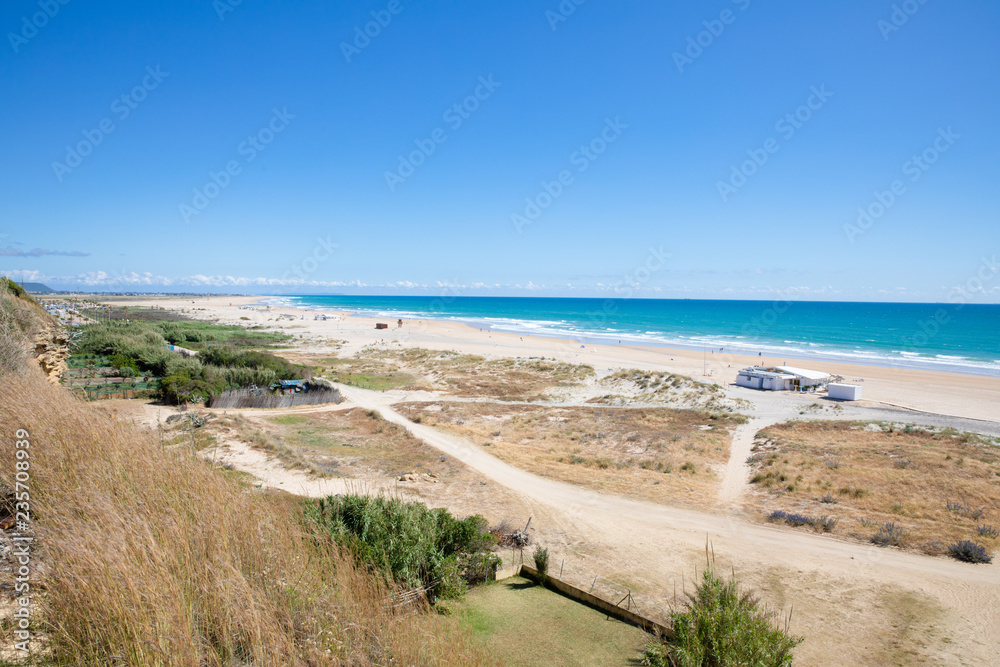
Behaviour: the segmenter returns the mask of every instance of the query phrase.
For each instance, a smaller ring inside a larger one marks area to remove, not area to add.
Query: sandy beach
[[[334,348],[333,341],[340,341],[342,356],[350,355],[367,345],[377,344],[447,350],[493,357],[548,357],[567,362],[590,364],[598,370],[629,368],[666,371],[729,387],[741,368],[758,363],[783,364],[786,359],[715,352],[708,354],[691,350],[621,345],[580,344],[573,341],[477,329],[461,323],[427,320],[403,320],[400,328],[395,321],[384,321],[390,328],[377,331],[375,324],[384,320],[327,312],[340,319],[314,320],[319,311],[265,305],[266,297],[237,296],[201,297],[97,297],[117,305],[154,306],[186,311],[187,316],[221,323],[274,327],[300,338],[300,353],[330,353]],[[931,370],[823,362],[788,360],[790,365],[813,368],[838,375],[850,382],[861,381],[864,386],[864,406],[880,405],[975,420],[996,421],[1000,404],[1000,378]],[[761,392],[739,389],[748,396],[759,396]],[[815,397],[806,395],[797,398],[812,401]]]

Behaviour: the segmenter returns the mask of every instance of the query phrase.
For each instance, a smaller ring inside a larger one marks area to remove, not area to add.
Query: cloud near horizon
[[[12,245],[9,245],[5,248],[0,248],[0,256],[15,257],[31,257],[52,256],[75,257],[89,257],[91,253],[87,253],[80,251],[67,251],[51,250],[40,248],[36,248],[27,251],[16,248]]]
[[[405,280],[382,283],[369,283],[358,280],[331,281],[199,274],[172,277],[143,272],[120,271],[116,272],[94,271],[63,276],[49,275],[37,270],[0,270],[0,274],[19,281],[44,283],[56,289],[118,292],[123,291],[140,292],[230,289],[238,293],[264,293],[287,294],[296,289],[311,293],[333,290],[350,295],[399,295],[430,296],[444,294],[455,297],[492,295],[573,296],[604,298],[706,298],[768,300],[840,300],[846,297],[844,292],[829,285],[820,287],[790,286],[780,288],[757,286],[719,287],[711,290],[693,289],[684,285],[652,286],[599,283],[584,287],[567,283],[555,284],[539,284],[532,281],[505,284],[480,282],[440,281],[421,283]],[[946,295],[911,292],[903,288],[887,289],[880,287],[864,288],[871,301],[887,300],[942,301]],[[977,297],[995,299],[1000,295],[1000,284],[970,291]],[[954,287],[942,288],[942,292],[954,291]]]

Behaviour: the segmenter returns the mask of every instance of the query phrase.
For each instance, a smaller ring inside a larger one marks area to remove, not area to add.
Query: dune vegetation
[[[119,421],[46,381],[36,365],[22,363],[25,325],[31,325],[23,299],[2,291],[3,333],[0,348],[5,363],[0,375],[0,434],[11,446],[20,432],[31,448],[0,447],[0,481],[13,489],[17,451],[29,451],[30,534],[33,538],[31,625],[34,662],[59,665],[185,665],[490,664],[490,660],[451,619],[424,612],[420,604],[399,607],[391,605],[395,583],[359,562],[334,541],[318,538],[304,519],[303,502],[288,495],[259,492],[211,466],[184,447],[162,447],[151,434]]]
[[[282,334],[249,330],[239,327],[184,321],[111,320],[82,326],[74,343],[71,365],[102,366],[113,368],[116,375],[123,377],[149,376],[159,378],[158,396],[171,403],[203,402],[227,389],[253,385],[266,387],[279,380],[300,379],[306,376],[306,370],[262,349],[287,338]],[[169,346],[179,346],[197,353],[195,357],[171,350]]]

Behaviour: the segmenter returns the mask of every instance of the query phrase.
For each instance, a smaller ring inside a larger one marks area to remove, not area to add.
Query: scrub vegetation
[[[978,544],[986,554],[997,547],[998,536],[989,523],[1000,518],[1000,448],[993,438],[948,429],[931,430],[910,425],[834,421],[788,422],[761,430],[748,462],[752,470],[751,482],[758,490],[751,500],[759,510],[773,517],[805,517],[822,522],[818,530],[851,536],[877,545],[913,548],[935,556],[950,553],[956,557],[973,553],[968,547],[952,548],[963,541]],[[793,522],[786,518],[785,523],[818,525],[809,521]]]

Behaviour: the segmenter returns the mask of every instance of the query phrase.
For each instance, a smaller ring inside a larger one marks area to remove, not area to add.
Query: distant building
[[[828,398],[849,401],[861,400],[862,396],[862,386],[860,385],[841,383],[831,383],[827,385],[828,393]]]
[[[738,373],[736,381],[737,385],[754,389],[776,391],[788,390],[793,391],[807,391],[826,386],[830,378],[828,373],[787,366],[764,367],[754,366],[743,369]]]

